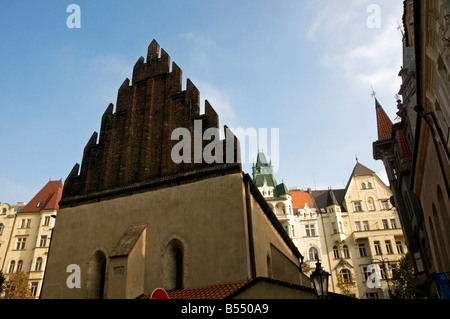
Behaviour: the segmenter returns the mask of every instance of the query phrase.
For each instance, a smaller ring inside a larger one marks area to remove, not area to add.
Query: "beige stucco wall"
[[[273,226],[256,201],[252,196],[251,202],[254,246],[255,246],[256,276],[267,277],[269,272],[267,258],[269,256],[272,267],[272,273],[275,279],[278,275],[277,279],[299,284],[300,282],[300,274],[298,270],[301,262],[292,254],[290,249],[282,239],[279,233],[273,231]],[[280,253],[274,254],[272,244]]]
[[[145,239],[145,265],[143,293],[151,293],[154,289],[167,287],[167,275],[164,266],[164,249],[171,238],[178,238],[184,245],[184,258],[183,285],[187,288],[244,280],[250,277],[246,215],[245,189],[242,174],[238,173],[203,180],[191,183],[74,207],[61,209],[58,214],[50,251],[42,298],[86,298],[88,262],[92,253],[100,249],[108,256],[129,225],[147,224]],[[260,211],[253,214],[254,219],[255,233],[258,239],[257,256],[259,265],[264,255],[263,265],[266,265],[266,257],[269,241],[274,242],[283,251],[287,251],[275,234]],[[81,269],[81,289],[66,287],[66,280],[69,274],[65,270],[69,264],[78,264]],[[258,266],[258,271],[267,274],[266,266]],[[107,258],[106,278],[108,274],[111,259]],[[130,270],[129,263],[126,271]]]

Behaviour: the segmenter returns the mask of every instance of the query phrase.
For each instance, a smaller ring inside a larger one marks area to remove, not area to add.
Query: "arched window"
[[[361,184],[362,188],[362,189],[366,189],[366,184],[364,183]]]
[[[352,281],[351,273],[350,270],[344,268],[340,271],[340,275],[342,282],[347,283],[351,283]]]
[[[166,247],[165,252],[165,260],[168,273],[168,278],[167,289],[183,289],[183,282],[184,278],[183,274],[184,270],[184,245],[179,239],[175,238],[170,241]]]
[[[19,260],[17,264],[17,267],[16,272],[18,272],[22,271],[23,265],[23,260]]]
[[[105,278],[106,264],[106,256],[104,252],[98,249],[94,254],[93,253],[89,262],[88,270],[87,295],[88,299],[103,299],[104,293]]]
[[[35,269],[33,270],[37,271],[41,271],[42,267],[42,258],[40,257],[39,256],[36,260],[35,265]]]
[[[368,182],[368,188],[370,189],[374,188],[373,187],[371,182]]]
[[[333,246],[333,253],[334,259],[339,259],[339,250],[337,246]]]
[[[347,245],[344,245],[343,248],[343,252],[344,258],[348,258],[346,259],[350,258],[350,255],[349,250]]]
[[[4,224],[2,223],[0,223],[0,235],[2,235],[4,227]]]
[[[10,265],[8,271],[9,273],[13,273],[15,268],[15,262],[13,259],[10,263]]]
[[[314,260],[318,260],[319,258],[318,250],[314,247],[311,247],[308,252],[309,260],[313,261]]]

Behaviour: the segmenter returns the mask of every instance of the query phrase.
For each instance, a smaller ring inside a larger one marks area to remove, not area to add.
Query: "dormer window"
[[[45,201],[39,201],[37,205],[37,207],[44,207],[45,203]]]

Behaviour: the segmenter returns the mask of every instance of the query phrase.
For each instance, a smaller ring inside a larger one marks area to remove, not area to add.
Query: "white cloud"
[[[228,94],[220,90],[209,83],[199,82],[193,84],[199,89],[201,97],[201,113],[205,112],[204,111],[204,100],[208,100],[211,105],[219,116],[219,126],[222,127],[226,125],[230,127],[235,123],[236,117],[236,111],[232,108],[230,98]]]
[[[117,90],[127,77],[131,80],[133,67],[134,65],[131,64],[126,60],[115,56],[107,55],[97,56],[89,61],[88,65],[92,70],[92,76],[96,78],[95,85],[95,99],[100,102],[102,108],[111,103],[115,104],[117,96]]]
[[[190,57],[191,68],[196,70],[196,72],[201,72],[209,75],[211,68],[210,58],[211,56],[211,50],[214,49],[216,45],[214,41],[206,36],[195,34],[191,32],[187,32],[185,33],[180,33],[179,37],[184,40],[190,45],[190,49],[186,51],[190,53],[189,57]]]
[[[323,44],[323,54],[321,58],[322,65],[339,73],[344,77],[369,90],[371,85],[376,89],[382,90],[393,94],[397,93],[400,86],[400,79],[397,75],[402,63],[402,36],[398,28],[398,22],[401,18],[402,8],[401,4],[381,1],[380,6],[380,28],[370,28],[366,23],[372,12],[367,11],[370,2],[360,0],[348,1],[344,7],[341,3],[327,6],[324,10],[319,9],[306,35],[308,38],[319,40],[321,35],[326,39]]]
[[[400,79],[397,76],[402,62],[401,57],[401,35],[396,28],[396,21],[395,17],[391,17],[388,22],[386,27],[366,42],[351,48],[340,54],[332,54],[327,56],[324,60],[326,64],[335,66],[343,71],[349,76],[360,82],[363,86],[368,87],[373,84],[374,87],[383,86],[387,89],[396,93],[399,88]]]

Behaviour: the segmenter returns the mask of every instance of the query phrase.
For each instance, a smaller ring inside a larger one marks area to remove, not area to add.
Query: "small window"
[[[17,238],[16,246],[16,250],[24,250],[25,248],[26,238],[24,237],[20,237],[22,238]]]
[[[382,200],[381,203],[381,209],[384,210],[389,210],[389,204],[388,200]]]
[[[382,254],[380,242],[378,241],[374,241],[375,251],[376,255],[380,255]]]
[[[356,202],[352,203],[354,204],[354,209],[356,212],[360,212],[362,211],[362,207],[361,202]]]
[[[344,245],[343,248],[343,252],[344,258],[348,259],[349,257],[350,259],[350,255],[349,250],[347,245]]]
[[[369,299],[379,299],[379,297],[378,292],[372,292],[370,293],[366,293],[366,298]]]
[[[2,223],[0,223],[0,235],[2,235],[4,227],[4,224]]]
[[[339,233],[338,232],[337,227],[335,222],[332,222],[332,226],[333,234]]]
[[[313,247],[312,246],[309,250],[308,254],[309,258],[309,260],[313,261],[314,260],[318,260],[319,257],[317,248]]]
[[[388,220],[384,219],[382,220],[383,228],[384,229],[389,229]]]
[[[364,183],[361,184],[362,188],[362,189],[366,189],[366,184]]]
[[[19,260],[17,264],[17,267],[16,272],[18,272],[22,271],[23,267],[23,260]]]
[[[42,259],[43,258],[39,257],[36,259],[35,268],[34,270],[37,271],[41,271],[42,265]]]
[[[358,221],[356,221],[355,224],[355,230],[357,231],[361,231],[361,223]]]
[[[391,228],[394,229],[396,229],[397,228],[396,221],[395,219],[390,219]]]
[[[338,259],[340,258],[339,254],[339,250],[337,246],[333,246],[333,253],[334,259]]]
[[[47,241],[47,236],[45,235],[41,235],[40,240],[39,247],[46,247]]]
[[[310,225],[305,225],[306,238],[307,237],[311,237],[316,236],[315,231],[315,225],[313,224],[308,224]]]
[[[363,221],[363,226],[365,231],[370,230],[369,227],[369,222],[367,221]]]
[[[8,273],[13,273],[15,268],[15,262],[13,259],[10,263],[8,271]]]
[[[371,182],[368,182],[368,188],[370,189],[374,188],[373,187]]]
[[[398,254],[404,254],[403,246],[401,242],[402,241],[396,241],[396,245]]]
[[[114,276],[120,276],[124,275],[124,266],[117,266],[119,267],[114,267],[113,270]]]
[[[39,201],[37,205],[37,207],[44,207],[45,203],[45,201]]]
[[[50,216],[44,216],[43,220],[43,224],[41,225],[45,226],[48,226],[50,222]]]
[[[6,214],[7,209],[5,208],[4,207],[1,211],[1,214]]]
[[[351,283],[352,281],[351,273],[350,270],[346,269],[342,269],[340,272],[340,277],[341,275],[342,282],[347,283]]]
[[[358,245],[360,256],[361,257],[366,257],[367,255],[366,248],[364,243],[362,243],[358,244]]]
[[[31,282],[31,295],[32,297],[36,297],[37,296],[38,286],[38,282]]]
[[[390,240],[386,240],[385,242],[387,254],[393,254],[393,250],[392,247],[391,242]]]

